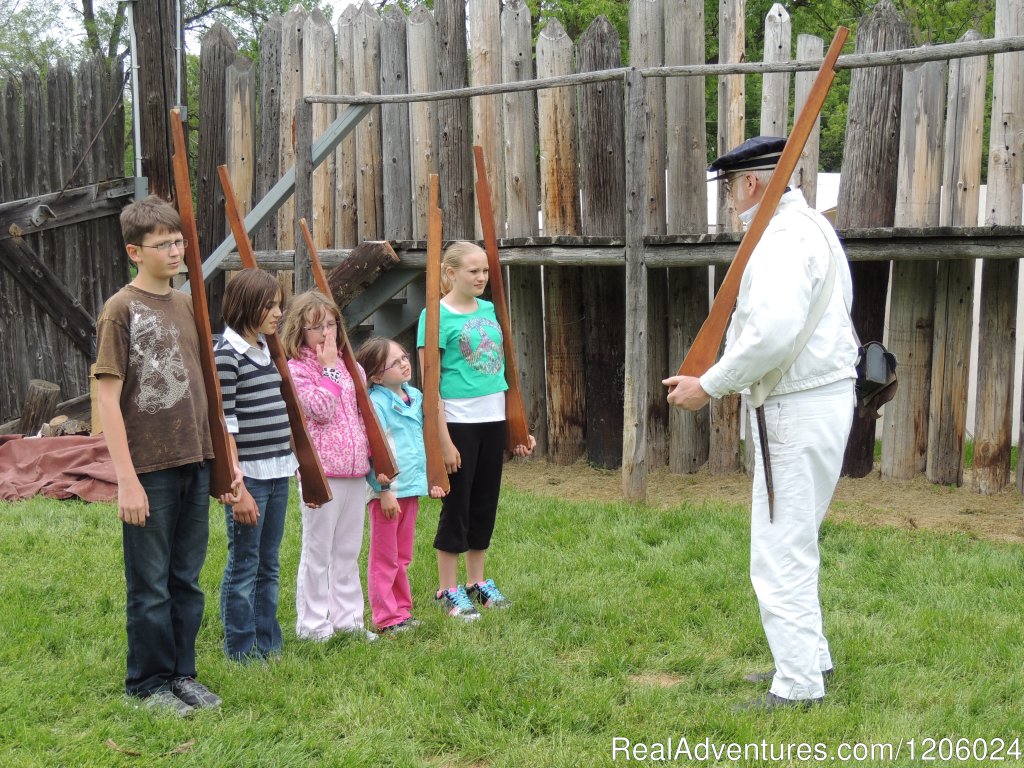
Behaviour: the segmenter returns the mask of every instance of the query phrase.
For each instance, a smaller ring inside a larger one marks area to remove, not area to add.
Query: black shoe
[[[381,635],[391,636],[409,631],[414,627],[406,621],[403,621],[396,624],[385,627],[378,628],[377,632]]]
[[[769,692],[764,695],[743,704],[738,705],[733,708],[733,712],[752,711],[768,711],[777,709],[790,708],[808,709],[824,702],[824,697],[812,699],[787,699]]]
[[[215,708],[221,705],[222,699],[211,691],[204,685],[190,677],[178,677],[171,681],[171,692],[182,701],[194,708]]]
[[[128,699],[133,699],[135,708],[140,706],[157,713],[172,713],[183,718],[193,711],[194,707],[179,698],[168,689],[162,688],[140,699],[130,695]]]
[[[748,682],[755,683],[771,682],[775,675],[776,671],[774,667],[771,670],[763,672],[757,672],[744,675],[743,679]],[[830,668],[822,671],[823,682],[827,692],[829,684],[834,673],[834,668]]]

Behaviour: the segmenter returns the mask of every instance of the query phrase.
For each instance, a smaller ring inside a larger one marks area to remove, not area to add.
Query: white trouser
[[[360,579],[359,558],[363,538],[367,486],[365,478],[332,478],[327,478],[334,499],[318,509],[311,509],[301,504],[302,528],[302,541],[296,588],[296,632],[299,637],[313,639],[328,639],[336,630],[357,629],[363,628],[364,600]]]
[[[764,406],[774,490],[774,523],[770,523],[767,497],[756,416],[751,412],[752,437],[756,448],[751,521],[751,580],[759,602],[763,627],[775,662],[776,672],[770,691],[786,699],[814,699],[825,695],[821,672],[833,666],[824,632],[818,590],[820,561],[817,536],[839,477],[854,410],[853,379],[848,379],[810,390],[768,398]]]

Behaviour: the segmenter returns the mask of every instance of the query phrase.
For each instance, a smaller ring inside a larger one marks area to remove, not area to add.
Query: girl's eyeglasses
[[[405,353],[407,354],[403,354],[398,358],[391,364],[382,369],[382,373],[398,367],[404,363],[408,362],[410,358],[409,354]]]
[[[310,326],[304,326],[303,329],[309,331],[327,332],[334,331],[337,327],[337,323],[333,321],[330,322],[322,323],[318,325]]]

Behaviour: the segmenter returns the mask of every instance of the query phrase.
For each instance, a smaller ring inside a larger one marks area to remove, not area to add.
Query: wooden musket
[[[214,454],[210,475],[210,495],[215,498],[231,493],[233,475],[230,443],[221,398],[221,391],[214,357],[211,326],[203,276],[198,236],[192,203],[192,195],[181,115],[179,109],[171,109],[170,116],[173,145],[173,170],[175,190],[182,229],[182,235],[186,240],[185,259],[191,284],[194,320],[198,337],[199,355],[207,400],[208,420]]]
[[[502,335],[506,383],[508,387],[505,400],[507,429],[506,446],[510,452],[518,445],[529,446],[530,432],[521,391],[501,265],[499,259],[497,238],[482,147],[476,144],[474,151],[477,173],[476,194],[482,231],[488,263],[491,292],[496,316]]]
[[[309,435],[302,408],[297,396],[284,351],[277,333],[265,336],[268,350],[281,377],[281,392],[288,415],[296,457],[299,463],[300,485],[304,503],[318,508],[332,499],[332,494],[321,465],[317,451]],[[230,227],[234,236],[240,259],[245,268],[254,269],[258,267],[237,201],[226,165],[220,165],[218,171],[225,198],[225,207]]]
[[[438,174],[429,174],[429,185],[426,280],[425,331],[424,335],[422,376],[424,397],[423,401],[424,435],[428,488],[439,487],[446,493],[451,489],[443,457],[440,433],[440,358],[439,337],[442,216],[438,203],[439,195]]]
[[[835,65],[849,32],[846,27],[839,27],[823,61],[806,102],[785,145],[776,168],[765,190],[758,208],[740,244],[715,298],[711,309],[679,369],[678,375],[701,376],[714,364],[738,297],[743,272],[754,250],[770,221],[794,171],[835,76]]]
[[[367,433],[369,448],[375,474],[383,474],[392,479],[400,472],[396,460],[369,397],[367,385],[364,380],[347,335],[343,329],[342,336],[343,345],[339,353],[354,384],[357,405]],[[318,253],[305,218],[301,218],[300,224],[310,259],[313,276],[319,290],[328,298],[332,297],[327,276],[320,262]]]

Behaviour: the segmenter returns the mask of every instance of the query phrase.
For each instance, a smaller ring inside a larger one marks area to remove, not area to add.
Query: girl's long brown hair
[[[336,341],[339,352],[348,343],[348,339],[343,319],[340,311],[333,300],[317,290],[311,290],[292,298],[285,319],[283,329],[279,334],[286,356],[295,359],[301,355],[301,350],[304,345],[304,327],[308,324],[316,325],[325,322],[329,316],[334,318],[337,324]]]
[[[273,305],[281,296],[281,288],[276,278],[268,272],[260,269],[243,269],[236,273],[228,282],[223,296],[222,309],[222,317],[225,323],[239,334],[244,336],[258,330]]]

